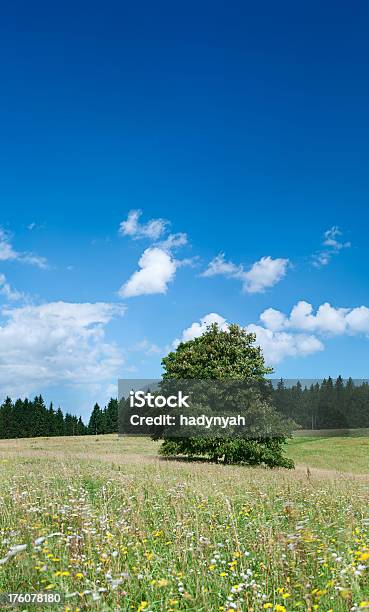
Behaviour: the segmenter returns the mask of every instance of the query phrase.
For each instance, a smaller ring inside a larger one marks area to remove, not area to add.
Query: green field
[[[197,462],[164,460],[157,457],[157,444],[145,438],[96,437],[11,440],[0,441],[0,590],[10,592],[57,591],[68,595],[63,609],[78,609],[154,611],[185,610],[202,611],[316,610],[337,612],[369,608],[369,438],[296,438],[288,444],[287,454],[295,460],[296,469],[291,471],[216,465]],[[24,549],[11,549],[24,544]]]

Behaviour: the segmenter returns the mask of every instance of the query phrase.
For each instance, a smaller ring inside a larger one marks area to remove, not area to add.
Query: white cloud
[[[170,254],[164,250],[157,247],[150,247],[144,251],[138,263],[140,270],[134,272],[128,281],[122,285],[119,291],[119,295],[124,298],[148,294],[165,294],[167,291],[168,283],[172,281],[175,275],[177,264]]]
[[[226,261],[224,253],[219,253],[214,259],[209,262],[207,269],[203,272],[202,276],[207,277],[211,277],[221,275],[228,277],[235,278],[242,278],[244,273],[243,267],[241,265],[237,265],[230,261]]]
[[[10,241],[10,235],[0,228],[0,261],[17,260],[18,254],[13,248]]]
[[[18,261],[33,265],[42,269],[46,269],[48,268],[48,264],[46,258],[30,253],[19,253],[18,260]]]
[[[268,308],[260,315],[260,319],[264,326],[269,329],[275,331],[282,329],[285,325],[286,319],[285,315],[279,311],[272,308]]]
[[[323,236],[322,249],[313,255],[313,265],[316,267],[321,267],[327,265],[330,261],[333,256],[338,254],[343,249],[351,247],[351,243],[347,241],[344,242],[338,239],[342,234],[342,233],[338,226],[333,226],[325,231]]]
[[[298,333],[297,334],[280,331],[275,331],[271,329],[267,329],[259,325],[251,324],[246,327],[246,331],[256,334],[256,342],[262,349],[266,363],[275,365],[287,357],[302,357],[324,349],[324,345],[318,338],[313,335]]]
[[[288,333],[284,331],[274,331],[259,325],[251,324],[245,327],[248,332],[256,334],[256,344],[261,346],[267,364],[276,364],[288,357],[303,357],[307,355],[324,349],[323,343],[313,335],[302,333]],[[191,326],[184,330],[180,339],[176,339],[173,343],[173,348],[176,348],[180,342],[186,342],[202,335],[206,330],[207,326],[213,323],[217,323],[220,329],[227,331],[228,324],[225,318],[216,313],[209,313],[198,322],[194,322]]]
[[[360,306],[353,309],[348,312],[345,317],[348,327],[352,333],[364,333],[369,334],[369,308],[364,306]]]
[[[216,313],[210,313],[201,318],[199,322],[195,322],[189,327],[184,330],[180,339],[176,339],[173,343],[173,347],[177,347],[180,342],[185,342],[193,339],[202,335],[206,330],[208,326],[212,324],[217,323],[221,330],[228,330],[228,325],[225,319]]]
[[[255,262],[249,271],[244,274],[245,281],[244,290],[250,293],[258,293],[263,292],[268,288],[273,286],[281,280],[285,275],[289,261],[288,259],[280,258],[273,259],[269,256],[265,257],[262,257],[259,261]]]
[[[4,274],[0,273],[0,294],[4,296],[7,300],[14,301],[24,299],[25,295],[20,292],[19,292],[12,288],[10,284],[8,283]]]
[[[43,257],[27,252],[19,252],[14,249],[11,243],[11,237],[10,233],[5,231],[4,229],[0,228],[0,261],[16,261],[23,262],[29,264],[34,265],[40,268],[47,268],[47,260]]]
[[[222,275],[229,278],[234,278],[242,281],[243,285],[243,290],[248,293],[261,293],[278,283],[285,275],[289,264],[289,259],[279,258],[274,259],[269,256],[263,257],[252,265],[248,271],[245,271],[242,265],[237,265],[230,261],[226,261],[223,253],[221,253],[211,261],[203,274],[206,278],[218,275]]]
[[[124,308],[108,303],[69,303],[60,301],[34,306],[27,306],[19,308],[6,308],[2,310],[3,322],[0,328],[0,382],[3,393],[28,394],[53,385],[93,386],[109,382],[117,375],[119,367],[122,363],[122,354],[114,343],[108,343],[105,338],[105,326],[115,316],[123,314]]]
[[[129,212],[127,220],[120,224],[120,233],[130,236],[135,239],[144,237],[149,238],[153,241],[153,245],[145,250],[138,262],[139,270],[135,271],[126,283],[122,285],[119,291],[119,295],[124,298],[148,294],[166,294],[169,282],[173,281],[177,268],[189,265],[194,265],[196,258],[178,260],[173,257],[172,251],[185,246],[188,242],[187,234],[182,232],[170,233],[165,239],[158,241],[161,236],[167,232],[169,222],[163,219],[156,219],[143,224],[138,223],[142,212],[139,210],[133,210]]]
[[[178,232],[180,233],[171,234],[163,241],[159,242],[156,246],[165,250],[170,251],[175,248],[179,248],[186,245],[188,242],[188,238],[186,233]]]
[[[325,333],[340,334],[345,333],[346,329],[345,315],[349,312],[344,308],[334,308],[328,303],[321,304],[314,316],[312,305],[304,301],[301,301],[292,308],[289,320],[289,326],[293,328],[319,331]]]
[[[166,230],[169,224],[165,219],[153,219],[144,224],[140,224],[139,220],[142,214],[141,210],[136,209],[130,211],[126,220],[121,222],[119,232],[123,235],[132,237],[133,239],[148,238],[154,240],[158,240]]]
[[[271,308],[266,310],[261,314],[260,319],[266,328],[274,330],[290,329],[304,331],[310,331],[322,334],[337,335],[363,333],[369,334],[369,308],[365,306],[351,308],[334,307],[328,302],[321,304],[314,314],[312,305],[305,301],[299,301],[292,309],[289,316],[277,310]]]

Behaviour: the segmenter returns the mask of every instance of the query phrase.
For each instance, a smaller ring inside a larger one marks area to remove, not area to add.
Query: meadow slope
[[[269,609],[278,612],[302,610],[343,611],[369,608],[369,438],[296,439],[288,445],[288,453],[296,462],[296,471],[274,470],[164,460],[157,457],[157,444],[144,438],[95,437],[13,440],[0,441],[0,590],[8,592],[58,591],[67,595],[64,609],[80,609],[152,611],[191,610],[201,612],[238,610],[255,612]]]

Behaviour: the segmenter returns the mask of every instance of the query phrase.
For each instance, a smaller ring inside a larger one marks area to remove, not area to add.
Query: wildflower
[[[147,608],[148,606],[148,602],[146,601],[141,601],[141,602],[137,610],[137,612],[141,612]]]
[[[23,551],[27,548],[27,547],[26,543],[21,545],[12,546],[4,558],[0,559],[0,565],[4,564],[11,558],[19,553]]]

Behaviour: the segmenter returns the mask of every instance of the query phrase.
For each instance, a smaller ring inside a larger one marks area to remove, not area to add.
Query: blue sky
[[[176,340],[202,332],[206,316],[214,312],[222,326],[234,321],[255,331],[277,376],[310,378],[331,375],[368,377],[369,332],[368,239],[369,150],[368,7],[366,2],[262,2],[130,3],[66,2],[59,6],[16,1],[1,8],[0,43],[3,58],[0,106],[0,227],[0,308],[0,395],[42,394],[65,407],[86,415],[95,398],[102,402],[114,391],[117,377],[150,377],[160,374],[160,359]],[[171,249],[166,238],[177,233],[186,234],[186,244]],[[145,251],[146,271],[128,285]],[[135,218],[138,224],[121,225]],[[150,220],[165,220],[151,227]]]

